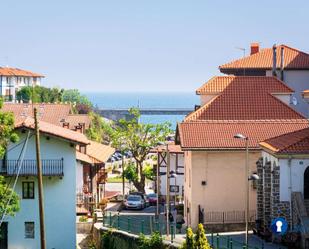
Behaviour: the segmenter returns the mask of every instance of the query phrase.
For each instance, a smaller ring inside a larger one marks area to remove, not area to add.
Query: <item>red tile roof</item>
[[[273,62],[273,48],[266,48],[262,49],[258,53],[251,55],[241,59],[235,60],[231,62],[224,64],[219,67],[220,71],[227,74],[229,70],[238,69],[260,69],[267,70],[272,68]],[[280,68],[281,56],[281,47],[285,48],[284,49],[284,69],[309,69],[309,54],[303,52],[285,45],[277,46],[277,59],[276,64],[277,68]]]
[[[90,144],[87,146],[87,150],[86,154],[98,162],[105,162],[112,156],[115,151],[115,150],[113,147],[89,140]]]
[[[212,120],[258,120],[281,119],[304,119],[303,116],[275,97],[271,94],[289,94],[293,91],[283,83],[274,77],[258,76],[219,76],[211,79],[208,87],[208,83],[198,90],[201,92],[207,92],[208,90],[212,91],[214,89],[223,91],[208,103],[192,113],[185,118],[185,122],[189,121]]]
[[[55,125],[43,121],[39,121],[39,126],[40,132],[53,136],[62,138],[71,142],[85,145],[89,144],[89,140],[83,134]],[[17,123],[15,123],[15,128],[23,128],[34,129],[34,119],[29,117]]]
[[[64,120],[69,123],[69,128],[71,129],[75,129],[75,125],[76,126],[80,124],[85,124],[85,129],[88,129],[90,126],[91,120],[88,114],[71,114],[67,116],[66,117]]]
[[[22,103],[24,104],[14,103],[4,103],[2,110],[2,111],[6,112],[10,112],[14,113],[15,118],[15,122],[20,122],[28,117],[33,117],[33,108],[31,107],[35,107],[39,110],[38,111],[39,120],[50,123],[55,125],[62,126],[62,122],[71,114],[72,110],[71,105],[69,104],[50,104],[46,103],[38,104],[30,104]]]
[[[182,152],[180,145],[175,145],[175,142],[172,142],[168,144],[168,149],[170,153],[174,153],[183,154],[183,150]],[[162,145],[155,147],[151,152],[155,153],[159,152],[161,153],[166,150],[166,145]]]
[[[293,93],[294,91],[283,82],[279,80],[279,79],[275,77],[253,76],[244,76],[240,77],[230,75],[232,76],[215,76],[213,77],[199,88],[196,90],[196,94],[200,95],[212,93],[220,93],[224,91],[230,84],[236,81],[239,81],[239,84],[252,84],[263,87],[268,93]]]
[[[292,132],[275,137],[266,140],[260,143],[261,147],[269,150],[276,154],[309,154],[309,128],[304,128],[306,129],[303,129]]]
[[[179,141],[183,150],[192,149],[206,149],[213,150],[236,149],[243,149],[245,146],[244,141],[239,139],[235,139],[234,135],[238,133],[244,134],[244,135],[249,137],[249,148],[259,149],[259,142],[269,138],[308,127],[309,125],[308,121],[304,119],[299,119],[297,120],[260,120],[256,121],[248,120],[250,121],[240,120],[209,120],[190,122],[185,122],[178,124],[178,130],[177,141]]]
[[[3,76],[15,76],[32,77],[44,77],[44,75],[36,73],[35,73],[28,71],[16,68],[2,67],[0,67],[0,75]]]

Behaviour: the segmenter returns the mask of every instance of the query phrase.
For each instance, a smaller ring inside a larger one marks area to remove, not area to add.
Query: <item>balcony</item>
[[[42,161],[42,175],[45,176],[63,176],[63,159],[45,159],[40,161]],[[20,161],[18,160],[0,160],[0,174],[8,176],[12,176],[17,175],[18,169],[20,165]],[[36,160],[23,160],[22,164],[20,169],[19,176],[36,176],[37,174],[37,165]]]

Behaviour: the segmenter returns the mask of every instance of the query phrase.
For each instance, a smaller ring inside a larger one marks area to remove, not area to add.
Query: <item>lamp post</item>
[[[245,226],[246,231],[245,238],[245,243],[247,247],[248,245],[248,231],[249,213],[249,162],[248,143],[248,137],[247,137],[242,134],[237,134],[233,136],[235,137],[233,138],[245,140],[246,153],[245,168],[245,176],[246,196],[245,201],[246,205],[245,216]]]

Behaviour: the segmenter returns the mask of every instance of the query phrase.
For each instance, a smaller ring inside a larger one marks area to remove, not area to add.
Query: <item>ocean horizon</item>
[[[199,97],[193,92],[135,92],[137,93],[131,92],[83,92],[89,99],[93,104],[96,107],[104,109],[105,108],[129,108],[133,107],[144,108],[192,108],[193,111],[195,105],[199,103]],[[175,129],[177,122],[181,122],[185,116],[183,115],[141,115],[141,122],[154,124],[166,122],[170,122],[172,125],[172,129]]]

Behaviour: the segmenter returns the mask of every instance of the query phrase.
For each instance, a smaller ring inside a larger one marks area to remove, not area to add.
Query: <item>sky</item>
[[[241,57],[243,52],[236,47],[245,48],[248,55],[251,42],[259,42],[262,48],[283,43],[309,53],[309,14],[309,1],[265,0],[256,1],[240,0],[112,0],[77,0],[23,1],[11,0],[1,2],[0,66],[16,67],[44,74],[46,78],[41,82],[45,86],[57,86],[63,88],[76,88],[84,92],[192,92],[210,78],[219,74],[218,66],[234,59]]]

